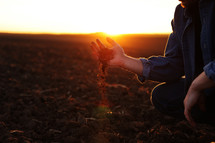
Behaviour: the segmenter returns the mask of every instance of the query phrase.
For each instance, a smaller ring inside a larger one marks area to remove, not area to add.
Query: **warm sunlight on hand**
[[[125,54],[123,48],[116,42],[112,39],[108,37],[106,39],[108,43],[110,43],[112,46],[111,50],[112,49],[113,51],[113,59],[108,62],[108,65],[113,66],[121,66],[122,64],[123,59],[125,56]],[[96,42],[91,42],[91,46],[93,53],[96,57],[98,60],[99,58],[99,53],[102,49],[106,48],[104,44],[98,39],[97,38]]]

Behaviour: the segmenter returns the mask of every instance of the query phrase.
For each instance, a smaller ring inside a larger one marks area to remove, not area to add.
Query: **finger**
[[[97,44],[98,44],[101,49],[104,49],[105,47],[102,42],[98,39],[96,39]]]
[[[112,46],[116,46],[117,44],[117,42],[116,42],[112,39],[109,37],[106,38],[106,39]]]
[[[92,54],[98,57],[99,57],[99,54],[96,52],[92,52]]]
[[[94,59],[98,60],[99,58],[98,53],[94,52],[92,54]]]
[[[91,42],[91,47],[93,51],[98,52],[100,51],[98,50],[100,50],[98,46],[95,42]]]
[[[184,116],[185,114],[185,117],[190,124],[191,126],[195,127],[196,125],[196,124],[193,119],[189,110],[185,109]]]
[[[99,53],[99,52],[96,48],[91,45],[90,48],[91,46],[92,52],[93,53]]]
[[[190,117],[189,122],[190,125],[194,127],[196,127],[196,124],[192,117]]]

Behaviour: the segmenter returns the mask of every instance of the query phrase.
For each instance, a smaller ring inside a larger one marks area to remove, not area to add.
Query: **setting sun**
[[[6,1],[0,0],[0,16],[1,20],[0,25],[0,32],[10,32],[45,33],[85,33],[104,32],[110,34],[140,33],[167,33],[171,31],[170,21],[173,18],[174,10],[179,1],[176,0],[154,0],[150,1],[148,0],[110,0],[106,1],[104,0],[61,0],[62,1],[56,0],[36,0],[38,1],[30,0],[16,0]]]

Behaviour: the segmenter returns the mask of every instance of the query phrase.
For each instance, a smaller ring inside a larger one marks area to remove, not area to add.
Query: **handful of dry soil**
[[[108,64],[107,65],[108,61],[111,61],[109,60],[113,59],[113,50],[108,48],[104,48],[100,50],[99,55],[99,60],[101,65],[102,63],[102,71],[105,72],[106,68]]]

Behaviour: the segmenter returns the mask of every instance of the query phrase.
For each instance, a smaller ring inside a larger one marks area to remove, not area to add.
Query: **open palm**
[[[111,48],[113,51],[113,57],[108,63],[108,65],[113,66],[119,66],[123,63],[121,62],[125,54],[123,48],[117,43],[112,39],[108,37],[107,39],[106,37],[107,42],[111,44],[112,48]],[[99,58],[99,52],[104,48],[106,48],[104,44],[98,39],[97,38],[96,42],[92,42],[91,45],[91,47],[95,56],[98,58]]]

